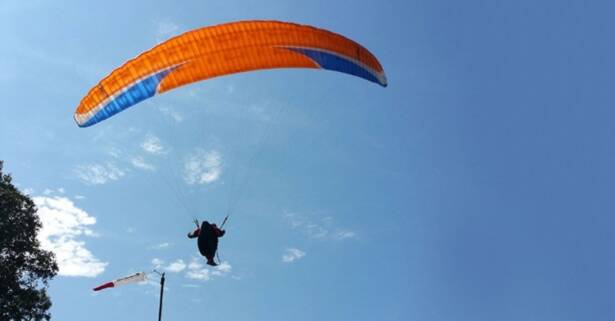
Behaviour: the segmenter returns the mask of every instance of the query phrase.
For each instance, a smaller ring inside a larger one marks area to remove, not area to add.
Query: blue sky
[[[607,320],[615,317],[612,299],[615,265],[613,223],[614,139],[612,13],[615,6],[605,1],[352,1],[213,1],[149,2],[0,1],[0,93],[3,98],[0,121],[0,157],[18,185],[36,199],[45,225],[42,242],[62,257],[61,274],[51,282],[52,316],[59,320],[142,320],[156,318],[158,289],[153,275],[150,284],[130,285],[93,294],[91,287],[138,271],[165,270],[168,276],[163,319],[290,320]],[[306,70],[277,70],[234,75],[193,84],[156,97],[91,128],[79,129],[71,119],[76,105],[92,86],[121,63],[175,34],[203,26],[244,19],[272,19],[316,25],[345,35],[370,49],[384,66],[389,82],[387,89],[340,73]],[[186,238],[194,216],[220,222],[229,209],[233,210],[221,248],[222,268],[206,269],[193,241]]]

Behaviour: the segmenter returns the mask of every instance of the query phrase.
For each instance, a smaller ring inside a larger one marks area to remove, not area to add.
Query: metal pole
[[[160,286],[161,284],[160,293],[159,311],[158,316],[158,321],[161,321],[162,311],[163,295],[165,279],[165,273],[162,273],[161,277]]]

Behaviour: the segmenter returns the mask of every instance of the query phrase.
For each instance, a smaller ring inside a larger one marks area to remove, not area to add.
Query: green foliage
[[[51,301],[47,294],[48,281],[55,276],[58,270],[53,253],[41,249],[36,236],[41,227],[41,223],[36,213],[36,206],[28,196],[21,193],[11,182],[11,176],[2,172],[3,164],[0,160],[0,320],[50,320],[50,315],[48,311],[51,306]]]

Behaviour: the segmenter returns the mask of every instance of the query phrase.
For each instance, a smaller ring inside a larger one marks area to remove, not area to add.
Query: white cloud
[[[155,269],[159,269],[164,263],[164,261],[158,258],[153,258],[151,262]]]
[[[42,196],[33,198],[33,199],[38,208],[38,214],[42,223],[42,227],[38,235],[41,247],[54,253],[59,267],[59,275],[66,276],[74,276],[95,277],[103,272],[108,263],[101,261],[92,254],[85,246],[85,242],[79,239],[84,236],[93,236],[96,234],[87,227],[96,224],[96,218],[90,215],[82,209],[77,208],[70,199],[63,197],[50,197]]]
[[[356,237],[356,233],[352,231],[346,230],[338,230],[334,235],[335,238],[341,240],[345,239],[352,238]]]
[[[166,154],[166,151],[163,146],[160,139],[156,136],[152,134],[148,134],[143,142],[142,141],[141,147],[143,150],[151,154],[158,155]]]
[[[156,41],[159,43],[167,40],[173,36],[177,35],[178,34],[180,29],[178,25],[172,22],[168,21],[163,21],[157,23]]]
[[[54,189],[47,188],[43,190],[43,194],[48,196],[53,195],[61,194],[65,194],[65,189],[63,188],[59,188],[54,190]]]
[[[185,288],[200,288],[200,286],[195,284],[182,284],[181,286]]]
[[[134,167],[143,170],[149,171],[153,171],[157,168],[155,166],[146,162],[144,158],[140,156],[136,156],[131,159],[131,162]]]
[[[164,242],[164,243],[157,244],[150,247],[148,248],[150,249],[161,250],[169,248],[171,245],[172,244],[168,242]]]
[[[212,268],[206,268],[197,258],[193,258],[187,266],[187,270],[185,276],[190,279],[205,281],[212,279],[212,277],[221,277],[231,274],[232,268],[229,262],[225,261],[221,263],[217,266]]]
[[[189,265],[189,269],[186,273],[186,277],[190,279],[205,281],[207,281],[211,278],[209,269],[203,268],[202,269],[202,265],[195,265],[192,261]]]
[[[120,158],[121,155],[122,157],[122,152],[119,148],[115,147],[110,147],[107,152],[108,155],[114,158]]]
[[[357,232],[344,228],[336,227],[332,217],[328,216],[318,219],[319,218],[313,219],[299,213],[285,213],[284,217],[290,224],[291,228],[299,231],[308,237],[314,239],[331,240],[329,239],[338,240],[342,240],[354,238],[357,236]]]
[[[176,111],[171,108],[167,107],[159,107],[159,109],[164,115],[168,116],[178,123],[182,122],[184,118],[182,114]]]
[[[105,164],[96,164],[82,165],[78,166],[75,170],[77,177],[87,183],[97,185],[101,184],[105,184],[111,181],[119,180],[121,177],[125,175],[125,172],[113,164],[109,162]]]
[[[305,225],[305,230],[309,237],[318,239],[326,237],[329,233],[329,231],[322,226],[317,224],[311,223]]]
[[[230,275],[232,271],[231,265],[226,261],[224,261],[215,267],[211,267],[204,265],[202,258],[192,257],[188,263],[182,259],[178,259],[166,265],[164,260],[157,258],[152,259],[151,263],[152,263],[154,269],[164,270],[168,272],[177,273],[184,272],[184,276],[188,279],[202,281],[207,281],[217,277],[224,277]],[[197,286],[189,286],[193,288]]]
[[[138,285],[156,287],[154,288],[159,289],[160,285],[160,282],[157,280],[152,280],[148,278],[145,281],[137,283]],[[144,292],[147,294],[158,294],[158,291],[152,292],[148,290]],[[167,286],[165,286],[165,291],[168,290]]]
[[[165,270],[174,273],[178,273],[182,271],[186,268],[187,265],[185,264],[183,260],[180,259],[174,262],[173,262],[166,267]]]
[[[290,263],[302,258],[306,255],[306,253],[296,248],[288,248],[285,253],[282,257],[282,261],[285,263]]]
[[[223,276],[231,272],[232,268],[232,266],[226,261],[222,262],[217,266],[213,268],[215,269],[212,271],[212,275],[219,276]]]
[[[293,212],[289,213],[284,213],[284,217],[290,224],[293,229],[299,228],[306,224],[307,220],[305,217],[297,213],[291,213]]]
[[[184,165],[184,179],[189,184],[208,184],[217,180],[220,176],[222,172],[221,164],[222,166],[221,155],[216,150],[206,151],[202,149],[196,149],[187,159]]]

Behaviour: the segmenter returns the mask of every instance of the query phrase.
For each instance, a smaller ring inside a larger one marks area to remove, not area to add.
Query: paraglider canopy
[[[387,80],[382,67],[374,55],[361,45],[339,34],[309,26],[277,21],[241,21],[203,28],[190,31],[166,41],[130,60],[103,79],[82,99],[74,115],[75,122],[81,127],[87,127],[104,120],[150,97],[189,83],[224,75],[261,69],[282,68],[318,68],[336,71],[356,76],[387,87]]]

